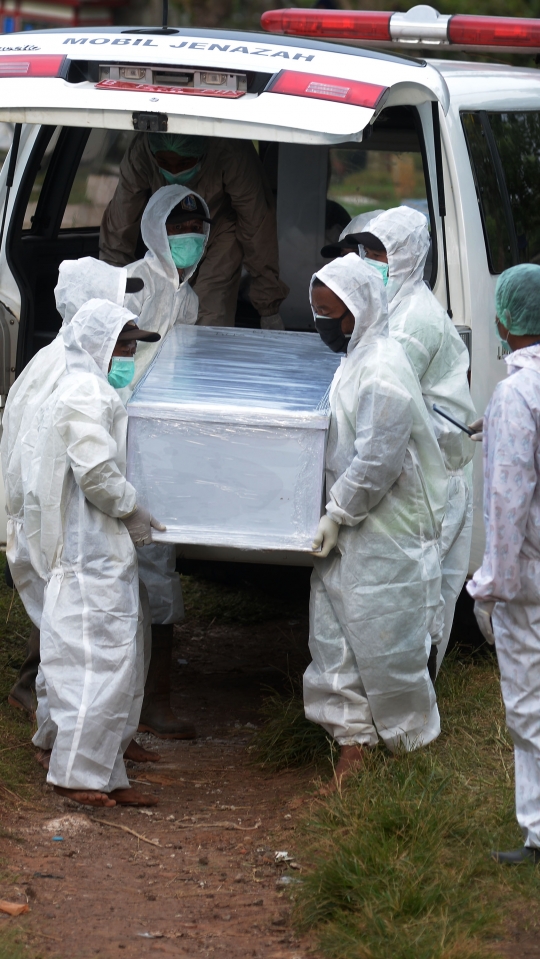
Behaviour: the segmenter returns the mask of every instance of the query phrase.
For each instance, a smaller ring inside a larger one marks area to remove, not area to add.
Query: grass
[[[26,656],[27,639],[30,631],[30,623],[16,591],[9,589],[5,583],[4,575],[5,563],[5,554],[0,553],[0,784],[6,787],[12,792],[27,799],[33,793],[34,771],[33,748],[19,744],[29,743],[33,734],[32,726],[22,711],[13,709],[7,702],[7,696],[17,677],[18,671]],[[0,797],[4,800],[10,796],[0,789]]]
[[[20,928],[11,926],[6,928],[0,929],[0,959],[41,959],[42,953],[33,951],[34,949],[26,945],[26,934],[24,930]],[[48,953],[49,957],[52,954]]]
[[[264,701],[261,711],[263,725],[253,738],[251,746],[252,758],[256,763],[273,771],[277,771],[287,768],[315,765],[330,774],[332,761],[337,755],[337,751],[328,735],[323,728],[308,721],[305,718],[300,685],[289,678],[290,691],[285,695],[271,689]]]
[[[515,869],[499,867],[489,859],[490,848],[517,848],[523,843],[514,816],[512,749],[505,728],[496,664],[492,658],[465,662],[450,658],[439,677],[438,692],[443,728],[440,738],[427,748],[393,757],[381,747],[370,753],[364,770],[337,796],[315,802],[302,823],[298,854],[306,866],[300,886],[295,887],[294,917],[299,932],[311,932],[322,955],[334,959],[483,959],[500,955],[495,942],[504,932],[503,921],[513,911],[535,916],[540,889],[540,869],[528,865]],[[266,703],[267,726],[256,739],[258,761],[272,767],[316,762],[329,763],[329,744],[323,733],[316,740],[301,712],[301,702],[292,695],[280,700],[275,694]]]

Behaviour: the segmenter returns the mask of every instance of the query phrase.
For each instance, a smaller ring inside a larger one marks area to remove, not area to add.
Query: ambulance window
[[[517,249],[517,262],[540,262],[540,112],[496,113],[487,113],[504,173],[515,233]]]
[[[496,274],[519,262],[540,262],[540,114],[536,112],[502,113],[490,113],[479,111],[474,113],[462,113],[462,121],[474,175],[484,232],[490,271]]]
[[[104,211],[115,191],[118,182],[120,162],[134,134],[127,131],[116,131],[93,129],[90,134],[74,179],[67,204],[62,218],[61,229],[66,230],[100,226]]]
[[[22,227],[23,231],[32,229],[34,213],[35,214],[42,188],[46,178],[50,163],[54,153],[62,127],[56,127],[53,132],[45,148],[38,171],[33,184],[25,213]]]
[[[362,213],[404,205],[412,207],[430,217],[421,142],[416,129],[413,112],[406,108],[390,108],[382,113],[373,127],[367,130],[363,142],[356,144],[351,143],[331,148],[329,152],[329,172],[326,217],[326,243],[335,242],[350,219]],[[431,261],[426,278],[431,278]]]
[[[388,209],[402,205],[409,205],[429,215],[425,181],[421,153],[417,152],[371,149],[369,139],[365,146],[348,144],[346,148],[335,147],[330,149],[330,160],[328,200],[346,212],[341,214],[342,228],[356,215],[376,209]],[[336,209],[335,216],[337,222],[338,214]]]

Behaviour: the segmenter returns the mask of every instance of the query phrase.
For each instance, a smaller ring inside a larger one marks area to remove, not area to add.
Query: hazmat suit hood
[[[314,275],[340,298],[354,316],[355,325],[347,351],[349,355],[361,341],[366,342],[375,336],[388,336],[388,308],[385,288],[382,280],[373,269],[353,252],[343,257],[337,259],[326,265]],[[310,288],[310,301],[313,282],[313,278]]]
[[[137,322],[138,318],[128,310],[106,299],[91,299],[79,309],[69,325],[65,326],[62,330],[66,356],[66,370],[68,374],[76,372],[92,373],[106,378],[113,351],[120,332],[129,321]]]
[[[385,212],[382,208],[375,210],[360,214],[352,218],[348,225],[344,228],[339,237],[340,241],[346,238],[349,234],[354,234],[366,231],[368,230],[368,224],[380,215]]]
[[[103,298],[121,307],[126,293],[127,269],[113,266],[89,256],[74,260],[65,260],[60,264],[58,282],[54,292],[57,309],[63,320],[62,326],[67,325],[82,306],[98,294]]]
[[[209,217],[208,207],[203,198],[187,187],[180,185],[170,185],[159,188],[152,196],[148,202],[141,220],[141,236],[148,249],[145,259],[152,261],[150,265],[158,269],[173,283],[176,290],[180,284],[178,271],[171,254],[166,231],[165,222],[170,213],[180,202],[183,198],[191,194],[195,195],[200,201],[207,217]],[[202,257],[207,244],[211,224],[203,222],[203,232],[205,239]],[[197,268],[198,262],[185,270],[183,284],[190,278]]]
[[[387,252],[389,270],[386,291],[388,303],[390,306],[398,295],[400,299],[418,291],[424,284],[424,269],[430,246],[430,240],[427,219],[423,214],[407,206],[402,206],[384,212],[375,219],[370,221],[368,231],[380,240]]]

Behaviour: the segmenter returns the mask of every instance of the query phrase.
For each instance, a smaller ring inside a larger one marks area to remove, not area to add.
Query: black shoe
[[[21,668],[16,682],[8,696],[8,703],[13,707],[24,710],[28,715],[31,721],[35,721],[36,700],[35,695],[35,683],[40,662],[40,633],[36,626],[32,625],[28,642],[27,656]]]
[[[427,665],[428,671],[432,683],[434,686],[435,682],[437,673],[437,659],[438,647],[432,643]]]
[[[506,852],[492,851],[491,858],[500,864],[520,864],[526,862],[531,862],[535,864],[540,863],[540,849],[523,846],[521,849]]]

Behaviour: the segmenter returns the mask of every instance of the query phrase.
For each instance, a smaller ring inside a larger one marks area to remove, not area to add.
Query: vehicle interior
[[[363,141],[329,147],[259,141],[255,144],[276,199],[281,275],[292,291],[280,309],[287,329],[310,331],[314,327],[306,291],[312,274],[325,263],[319,252],[324,245],[335,240],[353,216],[372,210],[407,204],[433,217],[426,158],[419,115],[414,107],[387,108],[365,132]],[[6,241],[8,262],[21,292],[21,318],[17,357],[17,374],[32,356],[55,337],[61,323],[53,297],[61,260],[99,255],[99,230],[102,217],[118,183],[120,162],[135,132],[41,126],[16,195]],[[249,278],[246,274],[241,281],[236,318],[237,326],[258,327],[261,319],[249,301]],[[437,256],[432,255],[426,267],[426,279],[433,285]],[[144,256],[144,245],[139,237],[138,256]]]

